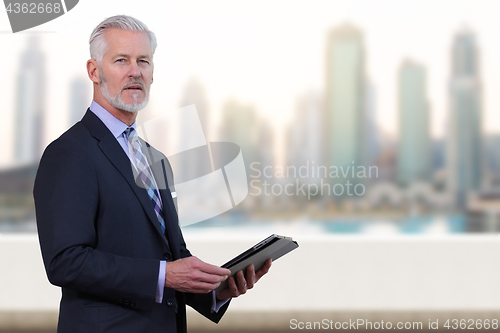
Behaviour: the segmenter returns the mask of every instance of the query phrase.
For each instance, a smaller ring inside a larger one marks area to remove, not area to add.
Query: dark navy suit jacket
[[[83,119],[47,147],[42,157],[35,181],[34,193],[38,233],[46,272],[51,283],[62,287],[58,331],[66,333],[129,332],[186,332],[186,319],[185,304],[189,305],[214,322],[218,322],[226,310],[229,302],[216,313],[211,313],[212,294],[197,294],[181,293],[165,287],[162,304],[155,303],[160,260],[174,260],[190,256],[178,225],[177,212],[169,190],[174,184],[159,185],[165,218],[167,239],[163,234],[146,190],[135,183],[130,160],[112,134],[96,115],[88,110]],[[157,182],[173,179],[167,158],[153,148],[152,153],[163,157],[150,163]]]

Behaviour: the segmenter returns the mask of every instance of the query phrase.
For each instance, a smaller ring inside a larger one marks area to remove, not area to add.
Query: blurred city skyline
[[[155,59],[155,83],[152,88],[151,104],[145,112],[152,114],[179,107],[185,85],[194,77],[205,87],[211,118],[211,127],[220,126],[223,106],[229,98],[254,106],[258,114],[267,119],[277,134],[276,143],[278,160],[284,162],[284,136],[299,96],[310,91],[323,93],[326,39],[328,30],[348,22],[362,31],[366,45],[366,76],[373,87],[375,119],[382,136],[395,139],[398,135],[397,81],[398,68],[404,59],[412,59],[426,68],[428,85],[427,92],[430,110],[430,133],[433,138],[443,138],[447,122],[448,104],[447,92],[450,73],[450,55],[453,36],[466,24],[476,34],[481,55],[480,67],[484,84],[484,97],[483,120],[485,133],[500,133],[500,118],[493,112],[500,104],[500,100],[494,92],[495,82],[500,82],[500,66],[493,61],[500,49],[492,40],[497,25],[492,16],[498,5],[483,1],[450,1],[428,2],[367,1],[287,2],[287,13],[280,11],[281,2],[239,4],[223,1],[202,2],[190,1],[185,4],[167,0],[160,8],[165,10],[166,17],[161,20],[157,14],[141,9],[135,15],[146,22],[158,36],[159,46]],[[86,81],[84,64],[88,56],[87,35],[100,19],[80,21],[95,3],[90,1],[78,8],[81,12],[76,18],[75,25],[66,29],[72,13],[24,34],[0,35],[11,47],[11,54],[20,54],[25,47],[27,35],[40,31],[51,31],[55,33],[40,33],[43,52],[50,55],[47,60],[47,100],[55,105],[48,110],[47,134],[44,139],[47,144],[68,128],[67,114],[60,114],[68,108],[69,82],[79,77]],[[1,88],[6,110],[14,110],[15,106],[13,87],[4,81]],[[13,153],[11,147],[0,154],[0,165],[8,164]],[[9,57],[8,77],[15,77],[18,64]],[[116,10],[102,5],[102,17],[116,14]],[[7,133],[2,133],[2,140],[10,141],[14,134],[11,127]],[[6,30],[7,22],[0,15],[0,30]],[[212,15],[211,25],[201,12]],[[13,117],[11,113],[5,121],[13,123]],[[302,18],[304,24],[296,24],[298,18]],[[170,29],[177,24],[179,29]],[[203,26],[203,32],[196,28]]]
[[[366,73],[365,66],[369,53],[366,49],[364,33],[359,27],[349,23],[330,28],[329,34],[355,34],[356,43],[363,49],[359,64],[350,61],[354,54],[347,52],[344,60],[339,62],[332,78],[338,81],[334,96],[326,92],[329,85],[330,53],[326,53],[326,60],[324,64],[326,80],[323,89],[311,89],[300,94],[295,99],[295,104],[287,122],[281,125],[288,131],[283,138],[286,152],[291,129],[295,133],[302,132],[302,136],[311,136],[314,143],[308,147],[308,151],[318,149],[311,160],[327,162],[329,151],[337,149],[335,142],[341,142],[354,144],[358,137],[367,141],[367,153],[375,159],[380,151],[380,143],[388,139],[393,142],[403,139],[400,134],[413,125],[411,118],[405,129],[403,113],[413,113],[413,117],[424,117],[419,121],[420,131],[427,132],[419,141],[431,140],[429,116],[433,113],[427,95],[427,68],[422,64],[407,58],[401,61],[396,77],[397,89],[396,93],[398,118],[395,134],[388,136],[381,125],[375,122],[377,111],[376,102],[377,96],[376,89]],[[28,147],[31,152],[23,152],[23,148],[30,139],[37,145],[44,141],[43,134],[48,115],[44,101],[46,84],[45,61],[46,55],[41,50],[41,37],[34,35],[27,40],[21,55],[22,60],[17,67],[16,84],[14,137],[12,141],[14,146],[12,159],[16,162],[26,162],[26,157],[20,158],[23,154],[40,155],[40,148]],[[207,94],[207,89],[198,77],[192,76],[184,86],[178,104],[178,109],[191,104],[196,105],[208,138],[213,139],[221,139],[235,137],[227,134],[229,127],[227,122],[229,118],[244,117],[237,128],[259,126],[254,122],[267,122],[275,140],[279,133],[270,118],[260,113],[257,102],[246,103],[233,97],[227,98],[219,111],[211,108],[210,98]],[[65,128],[69,128],[82,117],[91,98],[91,81],[87,82],[84,76],[78,75],[71,78],[69,83],[70,89],[69,104],[63,118],[67,123]],[[416,86],[412,84],[411,73],[405,88],[404,71],[411,71],[422,72],[413,75],[422,76]],[[327,120],[333,113],[338,115],[331,125],[337,127],[320,130],[322,119]],[[373,161],[354,156],[345,156],[345,164],[351,162],[369,164]],[[355,83],[359,92],[349,97],[348,87],[353,77],[358,77],[359,83]],[[349,129],[344,128],[352,116],[359,121],[371,123],[366,125],[357,125]],[[455,37],[466,34],[475,40],[477,37],[473,30],[463,28]],[[235,108],[229,112],[228,107],[231,103],[246,105],[251,111]],[[477,70],[480,71],[480,52],[475,41],[473,47],[477,55]],[[258,139],[253,137],[256,133],[249,133],[247,140],[256,146]],[[139,115],[154,116],[155,112],[149,107]],[[337,105],[338,111],[331,111],[329,105],[332,98]],[[346,98],[352,99],[352,103],[362,103],[350,110]],[[300,127],[307,122],[315,122],[305,130]],[[33,122],[30,118],[35,118],[37,132],[34,134]],[[482,105],[478,111],[481,120],[484,107]],[[416,103],[425,103],[422,109],[412,104]],[[422,96],[422,102],[412,96],[416,94]],[[244,120],[251,112],[253,121]],[[318,147],[323,144],[330,145],[326,150]],[[27,103],[36,105],[36,110],[32,107],[25,107]],[[345,67],[351,67],[354,72],[346,72]],[[407,102],[401,100],[401,94],[406,95]],[[244,141],[245,135],[239,133],[240,141]],[[478,84],[482,83],[480,74],[478,71]],[[404,111],[404,102],[411,111]],[[481,123],[481,135],[486,134]],[[356,116],[357,108],[364,110]],[[448,119],[452,110],[447,110]],[[214,117],[218,119],[218,123],[213,122]],[[450,52],[450,60],[455,55]],[[33,87],[42,87],[38,91]]]
[[[330,25],[313,37],[320,42],[312,53],[320,54],[315,62],[297,61],[280,80],[282,86],[272,85],[283,64],[275,62],[259,69],[259,59],[253,63],[255,53],[244,55],[218,70],[239,80],[230,89],[196,71],[184,71],[175,91],[168,90],[173,77],[165,77],[165,70],[176,72],[170,60],[165,68],[162,59],[170,54],[159,47],[155,60],[155,83],[152,88],[150,103],[139,115],[138,124],[175,109],[195,103],[207,141],[229,141],[239,145],[244,157],[251,190],[249,197],[237,210],[252,214],[263,212],[290,212],[296,215],[307,209],[314,216],[336,216],[344,212],[365,216],[382,215],[413,216],[466,213],[472,204],[477,209],[500,193],[500,154],[495,144],[500,141],[500,131],[493,125],[491,110],[497,94],[488,95],[494,82],[489,71],[485,71],[488,46],[482,43],[484,30],[458,24],[447,36],[446,48],[442,44],[436,54],[445,52],[447,64],[441,68],[442,80],[437,80],[435,63],[410,52],[399,58],[394,57],[400,51],[387,47],[386,54],[394,63],[375,76],[380,69],[373,65],[379,46],[373,47],[373,32],[351,18]],[[9,170],[2,179],[22,179],[19,184],[6,183],[4,205],[10,201],[8,189],[28,186],[42,148],[76,122],[90,104],[92,86],[82,66],[76,71],[73,58],[47,52],[55,45],[66,45],[60,53],[68,55],[73,41],[67,33],[20,34],[19,61],[13,66],[12,125],[9,138],[3,141],[10,144],[0,157],[0,165]],[[182,124],[169,124],[152,135],[167,145],[176,145],[189,140]],[[196,161],[182,170],[186,179],[202,170]],[[278,113],[269,112],[272,105],[284,99],[280,92],[289,87],[287,99]],[[317,173],[305,178],[292,173],[302,167],[308,170],[324,170],[322,177]],[[70,63],[73,70],[51,72],[58,59]],[[319,68],[319,83],[310,79],[316,75],[302,77],[299,73],[308,66],[314,71]],[[64,93],[57,99],[52,88],[55,81]],[[388,92],[393,103],[392,116],[386,109]],[[278,172],[270,177],[261,172],[266,167]],[[78,53],[74,58],[85,64],[87,56]],[[248,78],[237,74],[254,69]],[[435,129],[439,121],[444,126],[442,133]],[[255,89],[249,94],[243,88],[244,84]],[[26,169],[12,170],[11,166],[30,166]],[[28,202],[29,193],[23,193],[23,205]],[[239,53],[250,50],[239,43]],[[332,167],[341,173],[332,177]],[[280,176],[279,168],[285,168],[285,175]],[[261,49],[258,57],[263,57],[266,49]],[[291,88],[289,81],[295,81],[295,88]],[[241,93],[232,94],[239,86]],[[87,49],[86,42],[78,50]],[[83,39],[79,32],[74,39]],[[278,55],[266,53],[271,59]]]

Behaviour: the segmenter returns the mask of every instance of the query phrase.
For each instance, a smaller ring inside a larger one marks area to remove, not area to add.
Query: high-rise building
[[[250,175],[250,165],[254,162],[259,162],[258,159],[259,155],[257,150],[259,141],[259,120],[255,106],[244,104],[232,99],[225,102],[223,106],[220,133],[220,141],[226,141],[238,144],[241,149],[248,175]]]
[[[192,77],[187,83],[184,89],[183,94],[180,101],[180,108],[190,105],[195,104],[201,124],[208,142],[211,137],[211,127],[210,120],[211,122],[210,110],[206,90],[202,83],[195,77]]]
[[[69,125],[71,126],[82,119],[87,109],[90,105],[91,101],[91,93],[92,85],[90,80],[83,77],[76,77],[71,81],[70,88],[70,106]]]
[[[500,187],[500,135],[496,134],[490,134],[484,137],[485,155],[485,167],[487,180],[482,183],[486,185],[486,189],[499,189]]]
[[[480,189],[482,178],[483,157],[482,132],[481,120],[482,116],[482,91],[479,67],[479,54],[474,33],[465,28],[455,36],[452,47],[451,62],[450,95],[449,126],[447,154],[448,189],[454,194],[457,207],[464,207],[469,193]]]
[[[46,86],[45,77],[45,57],[40,48],[39,36],[31,36],[28,40],[27,47],[21,55],[17,79],[15,126],[14,151],[14,159],[17,164],[28,164],[38,161],[44,148],[45,105]]]
[[[294,116],[288,128],[286,138],[286,162],[288,166],[313,168],[324,164],[322,147],[324,147],[324,143],[322,130],[322,126],[324,115],[323,99],[320,93],[310,91],[298,98],[296,103]],[[308,173],[313,175],[307,182],[319,182],[319,175],[312,173]]]
[[[258,136],[256,150],[256,161],[260,162],[262,167],[271,166],[275,166],[275,134],[271,125],[267,119],[261,118],[258,123]]]
[[[186,162],[182,169],[179,169],[176,175],[177,179],[191,180],[200,177],[213,171],[211,161],[211,154],[209,150],[209,144],[211,140],[211,128],[210,123],[211,119],[208,100],[204,86],[196,77],[192,77],[185,86],[180,101],[180,108],[192,105],[196,107],[199,121],[206,141],[208,145],[199,149],[191,154],[189,161]],[[183,142],[190,142],[192,133],[188,130],[195,124],[189,123],[193,120],[189,118],[183,118],[180,124],[179,139],[178,143]]]
[[[351,25],[347,24],[332,30],[328,36],[326,54],[326,88],[325,95],[326,103],[325,126],[326,150],[327,164],[350,171],[341,179],[333,179],[334,184],[347,181],[361,183],[363,179],[353,179],[351,169],[365,166],[366,121],[365,94],[366,85],[365,70],[365,50],[363,34],[359,29]]]
[[[399,110],[399,139],[397,165],[398,175],[398,183],[403,186],[407,186],[417,181],[430,181],[431,155],[429,124],[429,108],[426,93],[426,72],[423,66],[409,60],[405,60],[400,66],[398,76],[398,84],[399,92],[398,96]]]
[[[376,122],[376,90],[374,86],[371,82],[367,80],[366,84],[365,93],[365,101],[366,129],[365,133],[366,151],[366,156],[365,163],[369,166],[375,165],[375,162],[381,153],[381,145],[380,132]],[[377,179],[372,179],[375,181]]]

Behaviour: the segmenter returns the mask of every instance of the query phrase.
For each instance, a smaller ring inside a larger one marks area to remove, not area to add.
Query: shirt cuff
[[[217,313],[223,305],[224,306],[229,300],[230,299],[222,300],[222,301],[217,299],[216,296],[216,292],[214,291],[212,291],[213,300],[212,305],[212,309],[211,307],[212,313]]]
[[[156,293],[155,302],[158,303],[162,303],[164,287],[165,286],[166,270],[166,261],[160,261],[159,273],[158,277],[158,281]]]

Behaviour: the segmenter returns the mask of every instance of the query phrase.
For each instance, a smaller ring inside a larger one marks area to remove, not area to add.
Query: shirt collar
[[[115,117],[100,105],[93,100],[90,106],[90,110],[98,117],[111,132],[115,138],[122,136],[122,133],[129,127],[136,129],[136,122],[129,126],[121,121]]]

